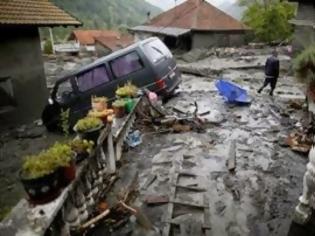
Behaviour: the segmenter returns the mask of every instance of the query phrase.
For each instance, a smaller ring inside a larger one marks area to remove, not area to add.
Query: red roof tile
[[[83,45],[91,45],[95,44],[95,39],[99,37],[110,38],[118,38],[120,37],[120,33],[115,31],[107,30],[74,30],[71,35],[70,38],[71,39],[75,39]]]
[[[0,0],[0,24],[7,25],[28,25],[49,26],[72,25],[76,26],[81,24],[78,20],[61,9],[56,6],[48,0]]]
[[[238,30],[247,30],[248,28],[240,22],[212,5],[204,0],[187,0],[187,1],[170,10],[163,13],[154,18],[149,22],[146,25],[161,27],[172,27],[189,29],[198,30]]]
[[[130,45],[134,42],[134,40],[133,36],[129,35],[124,35],[119,38],[107,37],[105,37],[101,36],[94,39],[97,41],[97,42],[113,51],[120,50],[118,49],[124,48]]]

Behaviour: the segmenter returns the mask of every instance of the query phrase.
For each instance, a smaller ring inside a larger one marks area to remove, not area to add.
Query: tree
[[[252,1],[248,0],[240,0],[240,5],[247,6],[247,10],[244,13],[242,20],[246,25],[252,28],[254,32],[257,39],[263,42],[283,41],[289,38],[293,33],[293,28],[288,21],[293,18],[295,14],[295,5],[291,4],[286,1],[272,0],[256,0]]]

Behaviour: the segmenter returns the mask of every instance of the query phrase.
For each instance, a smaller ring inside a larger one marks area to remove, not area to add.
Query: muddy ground
[[[136,169],[139,173],[140,194],[135,204],[143,209],[155,227],[155,235],[159,235],[166,225],[165,218],[169,208],[168,203],[156,206],[147,206],[144,201],[148,195],[164,195],[170,198],[174,173],[189,171],[197,176],[180,176],[178,184],[194,186],[205,190],[196,192],[181,188],[176,192],[175,200],[191,202],[208,207],[210,216],[205,223],[205,207],[186,207],[180,204],[175,206],[172,217],[180,225],[200,222],[210,228],[210,235],[286,235],[290,226],[293,210],[301,193],[303,176],[307,160],[305,156],[295,153],[283,146],[283,138],[299,123],[307,116],[303,109],[297,110],[289,108],[290,101],[304,101],[303,85],[296,82],[289,72],[290,58],[284,55],[280,56],[283,66],[281,76],[274,97],[268,96],[268,88],[260,96],[255,92],[263,82],[262,64],[268,55],[250,56],[237,54],[229,58],[212,56],[190,64],[181,61],[179,67],[194,74],[184,74],[179,94],[166,104],[166,108],[171,112],[175,106],[187,111],[193,111],[193,104],[195,100],[201,110],[216,114],[217,122],[207,125],[204,133],[189,132],[177,134],[148,134],[143,130],[143,144],[125,153],[123,159],[123,168],[120,172],[121,179],[127,179],[131,171]],[[18,179],[18,172],[21,162],[21,157],[27,154],[35,153],[57,141],[64,138],[59,135],[49,134],[40,127],[34,125],[40,134],[22,138],[18,135],[35,129],[28,127],[23,130],[14,128],[1,132],[0,161],[0,180],[1,185],[0,204],[3,212],[15,204],[24,194]],[[241,85],[249,91],[253,99],[251,106],[238,106],[226,104],[216,91],[214,84],[218,76],[222,76]],[[236,141],[236,170],[231,174],[226,168],[227,153],[232,140]],[[153,175],[157,176],[151,185],[145,187],[147,179]],[[179,235],[179,227],[173,227],[171,231],[173,235]],[[115,235],[128,235],[126,227]],[[119,181],[116,188],[123,186],[123,181]],[[137,230],[132,235],[140,235]]]
[[[209,235],[288,235],[292,221],[292,215],[302,188],[302,183],[307,157],[293,152],[283,145],[284,138],[295,128],[297,124],[306,120],[306,113],[303,109],[293,110],[289,107],[292,101],[304,102],[303,85],[297,83],[287,72],[284,68],[274,97],[269,97],[267,88],[261,95],[256,92],[263,82],[263,73],[254,62],[251,68],[239,69],[236,61],[233,67],[225,70],[223,65],[227,59],[215,59],[220,67],[221,75],[230,80],[238,83],[248,89],[253,99],[251,106],[238,106],[225,104],[223,99],[218,95],[214,85],[216,77],[209,73],[207,77],[184,75],[179,95],[168,102],[166,106],[170,112],[174,106],[179,107],[183,110],[192,112],[194,108],[193,104],[195,100],[202,111],[208,111],[217,113],[218,123],[208,125],[204,133],[189,132],[177,134],[144,134],[143,143],[138,147],[126,153],[124,159],[126,168],[121,173],[123,179],[130,175],[130,170],[139,170],[140,196],[135,205],[142,208],[152,222],[155,227],[155,232],[151,235],[160,235],[167,224],[165,222],[170,213],[169,203],[153,206],[148,206],[145,201],[148,196],[165,196],[172,200],[172,192],[174,173],[188,172],[197,176],[180,176],[176,184],[193,186],[205,190],[193,191],[182,188],[176,188],[175,202],[188,202],[208,206],[210,217],[205,220],[205,207],[188,207],[183,204],[175,204],[172,218],[178,225],[171,228],[170,235],[180,235],[180,225],[195,225],[200,223],[210,227]],[[234,173],[229,172],[226,165],[229,147],[232,140],[236,140],[236,169]],[[204,60],[190,65],[185,64],[180,66],[190,67],[199,72],[207,67]],[[152,175],[157,177],[149,187],[145,185]],[[126,228],[112,235],[127,235]],[[261,56],[259,60],[264,61],[267,56]],[[134,231],[132,235],[141,235],[138,231]],[[212,63],[208,59],[206,63]]]

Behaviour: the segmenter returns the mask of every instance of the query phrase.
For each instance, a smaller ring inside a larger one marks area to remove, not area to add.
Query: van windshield
[[[144,44],[144,48],[146,53],[149,57],[152,62],[155,63],[159,62],[161,60],[171,57],[171,53],[167,47],[159,40],[155,40],[148,43]]]

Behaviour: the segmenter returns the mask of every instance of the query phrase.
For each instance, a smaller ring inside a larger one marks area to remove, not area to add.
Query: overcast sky
[[[164,10],[167,10],[175,6],[175,0],[145,0],[147,1],[154,5],[159,7]],[[236,2],[236,0],[206,0],[215,6],[219,6],[225,2],[232,3]],[[176,0],[176,4],[179,4],[185,1],[186,0]]]

